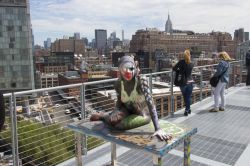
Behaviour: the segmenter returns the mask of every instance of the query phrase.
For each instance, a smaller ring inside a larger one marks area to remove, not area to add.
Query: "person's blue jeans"
[[[193,87],[193,83],[190,83],[182,86],[180,86],[180,89],[182,93],[184,99],[185,105],[186,109],[185,107],[185,111],[189,111],[190,109],[191,102],[191,98]]]

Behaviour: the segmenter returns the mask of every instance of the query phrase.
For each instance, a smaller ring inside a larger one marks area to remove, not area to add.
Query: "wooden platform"
[[[177,125],[164,120],[160,120],[159,123],[162,129],[168,133],[170,133],[173,135],[173,139],[167,142],[161,141],[155,137],[151,138],[151,136],[154,132],[154,128],[152,123],[141,127],[125,131],[116,131],[111,129],[101,121],[94,122],[84,121],[68,124],[69,128],[78,133],[87,135],[92,136],[103,139],[112,143],[113,145],[113,149],[115,152],[115,144],[131,148],[136,149],[142,150],[152,154],[155,159],[155,165],[161,165],[161,157],[165,155],[172,149],[177,146],[181,143],[184,142],[184,160],[187,160],[186,165],[189,165],[190,161],[190,137],[197,132],[197,128],[191,129],[184,126]],[[112,160],[116,157],[113,155]],[[115,161],[111,162],[115,165]],[[185,152],[186,147],[186,154]],[[186,145],[185,143],[186,140]],[[184,164],[185,165],[185,161]]]

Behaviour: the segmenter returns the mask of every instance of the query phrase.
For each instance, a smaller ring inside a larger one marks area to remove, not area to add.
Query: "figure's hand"
[[[160,129],[156,131],[155,132],[151,137],[157,136],[161,141],[165,141],[170,140],[172,139],[172,135],[170,134],[166,134],[164,130]]]
[[[109,119],[110,124],[114,126],[120,122],[125,116],[124,112],[120,111],[117,111],[112,113],[108,116],[110,116],[110,121]]]
[[[110,118],[110,123],[113,125],[115,125],[121,121],[121,117],[120,119],[118,114],[113,114],[115,115],[111,115]]]
[[[99,112],[91,114],[90,119],[90,121],[97,121],[102,120],[100,119],[104,116],[103,112]]]

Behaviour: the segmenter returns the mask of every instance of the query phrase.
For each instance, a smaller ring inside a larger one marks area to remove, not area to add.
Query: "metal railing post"
[[[199,71],[201,72],[200,75],[200,101],[202,101],[202,97],[203,87],[203,81],[202,83],[203,79],[203,76],[201,71],[203,70]]]
[[[236,66],[235,68],[236,64],[234,62],[232,65],[233,71],[232,69],[233,81],[233,85],[235,88],[236,84],[236,75],[237,77],[235,70]]]
[[[13,165],[15,166],[19,166],[19,159],[18,144],[17,127],[17,122],[16,105],[16,98],[14,93],[13,91],[11,95],[10,112],[11,122],[12,126],[11,124],[12,138],[12,149],[13,161]]]
[[[149,78],[149,85],[151,96],[152,94],[152,88],[153,90],[152,85],[153,87],[152,80],[152,73],[150,73]]]
[[[86,117],[85,102],[86,102],[85,97],[85,86],[83,83],[80,87],[80,96],[81,106],[81,110],[82,118],[85,119]]]
[[[81,145],[82,147],[81,143],[82,137],[80,133],[75,133],[75,138],[76,146],[75,144],[76,152],[76,166],[82,166],[83,163],[82,158],[82,152]]]
[[[84,84],[82,84],[80,90],[81,106],[81,111],[82,119],[84,119],[85,120],[87,116],[86,113],[86,107],[85,103],[86,103],[85,93],[86,89],[86,85]],[[82,150],[84,155],[88,154],[87,153],[87,137],[85,134],[83,135],[81,141],[82,139]]]
[[[243,83],[242,82],[242,78],[243,74],[242,75],[243,69],[243,67],[244,63],[243,65],[242,61],[239,62],[240,68],[240,73],[239,84]]]
[[[171,76],[171,85],[170,89],[171,95],[171,101],[170,104],[171,102],[170,108],[170,112],[172,118],[174,115],[174,97],[173,88],[173,84],[174,80],[173,82],[174,73],[173,75],[173,71],[172,69]]]

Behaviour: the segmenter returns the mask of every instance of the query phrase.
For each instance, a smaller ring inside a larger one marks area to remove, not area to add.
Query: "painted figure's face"
[[[134,77],[135,73],[135,68],[134,63],[128,61],[128,62],[123,63],[120,67],[120,72],[122,77],[127,81],[129,81]]]

